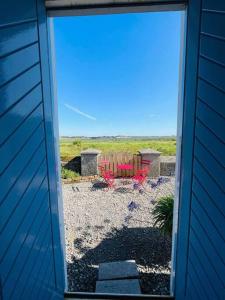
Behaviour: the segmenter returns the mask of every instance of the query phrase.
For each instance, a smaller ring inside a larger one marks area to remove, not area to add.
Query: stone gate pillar
[[[141,154],[141,159],[144,160],[150,160],[151,162],[150,171],[148,175],[150,176],[148,177],[156,177],[160,176],[160,156],[161,152],[151,149],[143,149],[138,152]],[[144,167],[144,165],[141,166]]]
[[[97,175],[98,173],[98,162],[101,152],[100,150],[94,149],[86,149],[88,150],[81,151],[81,175],[84,176],[88,176]]]

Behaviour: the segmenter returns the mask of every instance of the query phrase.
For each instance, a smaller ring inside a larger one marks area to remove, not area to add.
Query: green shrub
[[[72,144],[77,147],[80,148],[81,148],[82,143],[81,140],[75,140],[75,142],[74,140]]]
[[[80,176],[79,174],[71,170],[65,169],[67,168],[62,167],[61,170],[61,177],[64,179],[68,179],[75,180],[79,178]]]
[[[163,234],[170,235],[171,237],[172,233],[173,215],[174,196],[172,195],[164,197],[163,197],[159,199],[156,205],[153,210],[153,214],[154,226],[157,226]]]

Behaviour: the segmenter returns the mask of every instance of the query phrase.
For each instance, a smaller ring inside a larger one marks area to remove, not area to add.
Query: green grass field
[[[171,156],[176,154],[176,140],[172,138],[164,139],[166,138],[160,139],[148,139],[150,140],[144,139],[114,139],[110,140],[108,139],[94,140],[89,139],[85,140],[85,139],[80,140],[70,138],[66,139],[60,139],[60,152],[61,160],[68,161],[75,157],[80,155],[80,151],[90,148],[98,149],[102,151],[102,153],[113,152],[122,152],[137,153],[139,149],[147,148],[151,148],[158,151],[162,152],[162,155],[166,155]]]

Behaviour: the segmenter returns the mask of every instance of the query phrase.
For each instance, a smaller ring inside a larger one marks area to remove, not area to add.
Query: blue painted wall
[[[48,34],[44,4],[44,0],[9,0],[0,2],[0,140],[0,230],[1,234],[0,249],[0,263],[2,295],[3,299],[43,299],[62,298],[64,289],[64,278],[63,261],[59,230],[56,178],[56,166],[52,118],[52,103],[51,86],[49,80]]]
[[[186,63],[185,96],[181,169],[181,191],[178,238],[175,294],[177,299],[225,299],[225,175],[225,2],[220,0],[190,0],[188,12],[187,52]]]

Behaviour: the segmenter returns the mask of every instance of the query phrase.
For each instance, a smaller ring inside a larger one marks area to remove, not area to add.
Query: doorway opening
[[[64,215],[68,292],[101,292],[102,281],[132,280],[132,287],[138,282],[136,291],[130,287],[131,294],[155,294],[170,295],[172,241],[172,215],[175,199],[179,197],[175,187],[180,178],[175,173],[179,174],[179,141],[177,137],[177,119],[180,127],[182,113],[178,94],[181,82],[179,69],[182,50],[182,30],[184,15],[183,11],[144,13],[54,18],[58,109],[60,133],[60,156]],[[104,269],[108,263],[117,263],[114,268],[119,269],[118,263],[135,266],[130,273],[125,275],[117,274],[114,279],[101,274],[100,268]]]

